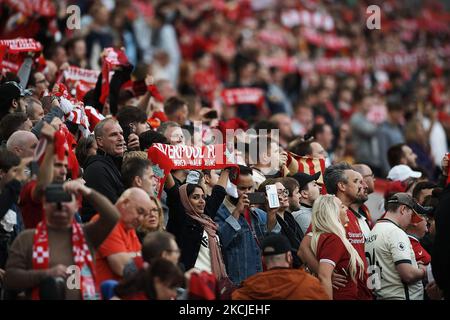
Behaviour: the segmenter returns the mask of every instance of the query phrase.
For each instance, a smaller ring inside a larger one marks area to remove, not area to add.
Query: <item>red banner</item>
[[[264,101],[264,93],[262,89],[256,88],[233,88],[231,89],[226,89],[222,91],[221,96],[225,103],[225,104],[230,105],[252,104],[262,108]]]
[[[294,57],[262,57],[260,60],[261,63],[269,67],[275,67],[279,68],[285,72],[292,73],[292,72],[296,72],[298,69],[298,63],[296,58]]]
[[[182,145],[171,145],[156,143],[151,146],[148,150],[148,158],[152,161],[154,173],[158,180],[159,184],[158,197],[161,194],[166,177],[170,172],[171,170],[186,169],[208,170],[219,169],[223,169],[229,167],[234,167],[238,168],[237,164],[231,162],[227,157],[227,151],[225,145],[211,145],[199,147]]]
[[[404,67],[410,65],[416,65],[422,63],[427,62],[430,56],[436,55],[443,58],[450,58],[450,46],[431,49],[420,48],[412,52],[383,53],[376,56],[364,59],[359,57],[353,58],[348,57],[338,58],[321,58],[314,60],[300,60],[293,57],[261,57],[259,62],[268,67],[277,67],[282,69],[286,72],[298,72],[302,74],[308,74],[314,72],[325,74],[333,74],[339,72],[357,74],[365,71],[370,67],[381,70],[390,70]]]
[[[301,74],[307,74],[313,72],[317,72],[323,74],[334,74],[338,72],[342,72],[346,73],[355,74],[363,72],[366,68],[366,64],[364,60],[359,58],[322,58],[316,60],[312,62],[308,61],[300,62],[298,70]]]
[[[73,66],[71,66],[66,70],[64,72],[64,77],[65,81],[83,81],[86,83],[93,84],[95,85],[97,81],[100,72],[95,70],[85,69]]]
[[[348,48],[350,45],[349,39],[342,37],[337,36],[333,34],[322,34],[310,28],[308,28],[303,31],[303,35],[308,42],[317,46],[332,50],[340,50],[344,48]]]
[[[102,80],[101,95],[99,99],[102,104],[104,104],[109,94],[109,81],[110,81],[109,77],[110,71],[112,71],[114,67],[122,65],[126,65],[129,63],[124,51],[115,49],[110,47],[105,49],[107,54],[103,57],[102,66]]]
[[[24,53],[33,52],[37,54],[43,50],[42,46],[39,42],[35,40],[30,38],[26,39],[22,39],[0,40],[0,69],[2,73],[9,72],[17,73],[21,66],[25,58]]]
[[[51,17],[56,15],[56,9],[53,1],[49,0],[5,0],[9,7],[13,9],[22,13],[27,16],[31,16],[37,14],[38,16]]]
[[[286,47],[288,43],[284,33],[279,31],[271,30],[264,30],[260,32],[259,31],[258,37],[260,41],[274,45],[282,47]]]
[[[75,88],[76,92],[76,96],[77,100],[82,101],[84,97],[87,92],[95,87],[100,72],[98,71],[88,69],[84,69],[73,66],[71,66],[63,72],[62,77],[58,82],[62,81],[71,89]]]
[[[330,31],[334,30],[334,21],[332,17],[326,13],[323,13],[318,11],[312,12],[304,10],[300,11],[293,9],[291,10],[282,12],[281,17],[281,21],[284,26],[290,28],[301,25],[300,26],[317,29],[321,29],[326,31]]]
[[[0,40],[0,46],[4,46],[7,47],[7,52],[10,53],[32,52],[38,52],[42,51],[42,45],[37,41],[33,39],[29,38],[30,39],[18,39],[4,40]]]

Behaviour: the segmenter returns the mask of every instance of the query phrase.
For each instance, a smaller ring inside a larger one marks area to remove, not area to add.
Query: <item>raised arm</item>
[[[78,195],[82,195],[85,199],[91,203],[94,208],[99,214],[99,219],[94,222],[86,224],[85,229],[86,235],[95,248],[99,247],[104,240],[105,240],[116,224],[119,219],[120,215],[117,209],[106,197],[92,189],[87,187],[79,180],[73,180],[65,183],[63,187],[67,192]]]
[[[33,199],[36,201],[41,199],[44,193],[45,188],[51,183],[53,179],[54,159],[54,138],[55,128],[48,124],[44,122],[41,132],[41,136],[46,139],[47,143],[43,161],[40,166],[37,178],[37,183],[31,194]]]

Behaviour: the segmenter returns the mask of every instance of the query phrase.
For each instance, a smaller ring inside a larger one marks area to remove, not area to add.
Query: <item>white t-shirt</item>
[[[210,273],[212,273],[211,257],[209,245],[209,238],[207,232],[204,230],[202,237],[202,239],[198,256],[194,267],[197,269],[201,271],[206,271]],[[219,238],[216,234],[216,239],[219,246]]]
[[[388,300],[423,300],[424,289],[421,281],[410,284],[403,283],[396,269],[396,265],[400,263],[408,263],[417,268],[417,264],[413,250],[409,239],[406,233],[397,225],[393,221],[383,219],[376,223],[372,230],[365,244],[366,257],[368,260],[369,267],[368,271],[369,275],[369,286],[372,285],[377,299]],[[375,278],[379,280],[378,284],[372,281]]]
[[[370,236],[370,232],[371,232],[370,228],[367,223],[366,218],[362,216],[357,216],[358,223],[364,236],[366,242],[367,242],[367,238]]]

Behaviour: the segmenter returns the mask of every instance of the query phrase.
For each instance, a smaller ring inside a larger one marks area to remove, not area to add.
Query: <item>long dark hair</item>
[[[157,294],[154,282],[155,278],[159,278],[159,280],[169,287],[181,287],[184,283],[184,275],[180,268],[170,261],[163,258],[161,258],[154,261],[154,263],[147,268],[139,270],[133,277],[118,284],[115,289],[115,293],[119,298],[126,299],[132,295],[140,293],[144,293],[149,300],[157,300]]]

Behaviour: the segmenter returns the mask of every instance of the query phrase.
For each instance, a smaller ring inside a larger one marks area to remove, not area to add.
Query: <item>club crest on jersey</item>
[[[398,245],[398,249],[402,251],[406,250],[405,249],[405,244],[403,242],[399,242]]]

